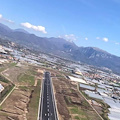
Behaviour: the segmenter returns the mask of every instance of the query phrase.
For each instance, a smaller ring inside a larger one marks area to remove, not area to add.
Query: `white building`
[[[0,83],[0,91],[1,93],[4,89],[4,88]]]

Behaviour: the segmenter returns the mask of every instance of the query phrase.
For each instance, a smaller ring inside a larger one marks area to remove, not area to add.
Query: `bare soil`
[[[27,109],[27,105],[30,99],[30,97],[31,91],[29,90],[22,90],[18,88],[19,89],[15,89],[11,95],[5,102],[2,106],[0,112],[0,116],[1,114],[0,120],[3,120],[2,117],[5,117],[6,120],[8,119],[8,117],[12,116],[12,118],[17,118],[19,120],[25,120],[26,118]]]
[[[72,83],[68,78],[67,80],[65,76],[64,78],[62,74],[61,76],[59,72],[59,77],[56,76],[58,76],[56,72],[51,71],[52,78],[54,87],[55,94],[57,105],[57,107],[59,115],[60,120],[76,120],[75,118],[76,114],[80,119],[88,120],[92,119],[90,120],[101,120],[98,117],[98,116],[85,100],[80,94],[78,90],[77,89],[77,84],[73,83],[72,85]],[[72,114],[70,111],[70,108],[75,106],[78,107],[80,110],[84,112],[84,114],[83,115],[78,113],[74,114],[76,113]]]
[[[18,76],[23,73],[27,71],[28,70],[22,67],[13,67],[8,69],[4,72],[3,71],[3,75],[10,79],[14,84],[19,84],[18,81]]]

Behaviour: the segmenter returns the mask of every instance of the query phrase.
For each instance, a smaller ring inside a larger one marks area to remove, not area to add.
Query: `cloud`
[[[116,42],[115,43],[116,45],[120,45],[120,43]]]
[[[66,35],[68,34],[61,36],[57,36],[60,38],[62,38],[70,42],[76,41],[77,39],[77,37],[73,34]]]
[[[97,40],[101,40],[105,42],[108,42],[110,40],[106,37],[102,38],[98,37],[96,37]]]
[[[43,33],[47,33],[45,29],[45,27],[41,26],[36,26],[31,24],[27,22],[23,23],[21,23],[21,26],[31,29],[36,30],[34,31],[39,31]]]
[[[101,37],[97,37],[95,38],[99,40],[100,38]]]
[[[88,40],[87,36],[85,39],[86,40]]]
[[[105,37],[104,36],[103,41],[108,42],[109,40],[109,39]]]
[[[1,20],[2,16],[0,13],[0,18]]]
[[[8,19],[4,19],[5,21],[10,23],[14,23],[14,21]]]
[[[3,21],[10,23],[14,23],[14,21],[7,19],[2,16],[2,14],[0,14],[0,19]]]

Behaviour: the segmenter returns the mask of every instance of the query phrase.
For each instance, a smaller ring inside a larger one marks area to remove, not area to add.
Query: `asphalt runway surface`
[[[51,79],[50,74],[49,72],[45,72],[44,74],[44,78],[42,86],[41,100],[40,107],[39,120],[58,120],[57,115],[55,103],[53,90],[52,86],[52,82]]]

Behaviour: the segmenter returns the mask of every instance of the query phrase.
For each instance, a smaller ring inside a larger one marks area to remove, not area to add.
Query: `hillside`
[[[3,38],[7,39],[10,41],[17,43],[21,45],[26,46],[31,49],[48,53],[50,53],[63,57],[73,60],[78,61],[92,65],[94,65],[100,67],[106,67],[113,70],[114,72],[119,73],[120,73],[120,57],[118,57],[109,53],[98,48],[90,47],[79,47],[72,42],[66,41],[65,39],[59,38],[53,38],[55,37],[49,38],[39,37],[33,34],[29,34],[28,32],[21,29],[13,30],[6,26],[2,24],[0,24],[0,37]]]

